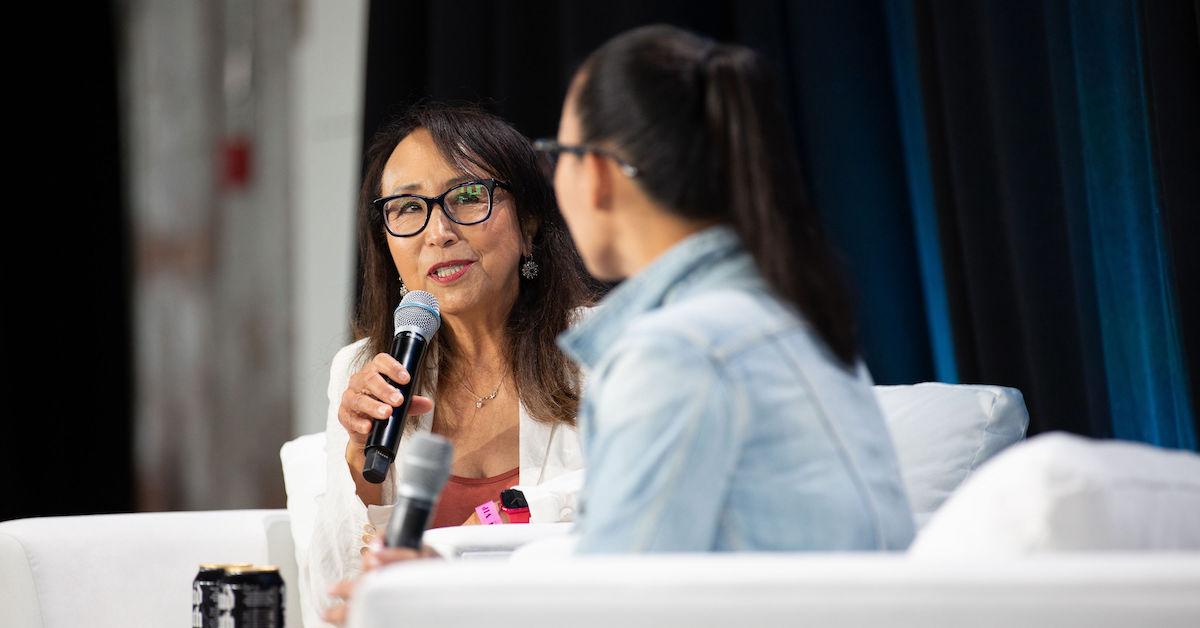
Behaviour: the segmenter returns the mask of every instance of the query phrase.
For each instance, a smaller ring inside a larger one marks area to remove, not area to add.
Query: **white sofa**
[[[284,510],[239,510],[231,511],[157,513],[34,518],[0,523],[0,624],[3,628],[114,627],[191,626],[191,583],[201,562],[248,562],[278,565],[285,582],[298,582],[289,518]],[[296,589],[288,588],[288,626],[302,626]]]
[[[1100,628],[1115,627],[1194,628],[1200,624],[1200,559],[1196,556],[1107,555],[1101,554],[1065,555],[971,561],[920,560],[901,555],[865,554],[777,555],[728,554],[598,558],[551,562],[453,562],[404,565],[369,575],[361,586],[351,616],[350,628],[413,626],[519,628],[627,628],[677,626],[693,628],[740,626],[812,626],[914,628],[960,627],[981,628]]]
[[[975,474],[988,459],[1022,437],[1028,420],[1019,392],[1001,387],[926,385],[877,388],[897,449],[921,533],[908,555],[754,555],[629,557],[546,561],[566,540],[561,527],[518,530],[516,526],[435,531],[426,538],[449,553],[459,549],[504,549],[538,536],[560,536],[525,547],[510,561],[452,561],[392,567],[366,578],[351,617],[357,626],[453,626],[484,621],[496,625],[664,625],[793,624],[931,626],[1195,625],[1200,615],[1200,555],[1181,550],[1200,550],[1200,457],[1129,444],[1093,443],[1065,436],[1045,437],[1007,452]],[[283,453],[289,496],[288,510],[118,515],[32,519],[0,523],[0,626],[37,628],[189,625],[191,580],[199,562],[249,562],[278,564],[289,587],[288,624],[301,626],[295,555],[305,555],[322,449],[319,436],[308,436],[286,446]],[[1118,555],[1093,550],[1165,550]],[[1148,531],[1138,528],[1139,516],[1155,523]],[[1082,551],[1071,555],[1052,554],[1061,548]]]
[[[568,535],[523,546],[507,561],[429,561],[390,567],[369,575],[360,586],[351,615],[350,628],[436,625],[440,628],[467,627],[485,617],[492,628],[549,628],[568,624],[574,628],[674,626],[698,627],[799,625],[857,627],[1105,628],[1123,626],[1190,627],[1200,626],[1200,456],[1131,443],[1101,442],[1053,433],[1010,448],[966,481],[923,527],[908,552],[900,554],[753,554],[624,556],[572,558],[563,554],[571,547]],[[479,547],[484,530],[460,530],[455,540],[438,534],[442,546]]]

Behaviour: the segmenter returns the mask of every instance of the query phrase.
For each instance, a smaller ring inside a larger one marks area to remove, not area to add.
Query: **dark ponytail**
[[[717,221],[733,228],[754,260],[760,272],[779,297],[799,309],[838,360],[850,367],[858,356],[852,308],[822,231],[819,217],[809,203],[787,121],[779,101],[772,71],[758,54],[746,47],[719,44],[674,27],[658,25],[634,29],[609,41],[586,60],[573,96],[585,142],[607,145],[639,169],[637,182],[648,195],[684,218]]]

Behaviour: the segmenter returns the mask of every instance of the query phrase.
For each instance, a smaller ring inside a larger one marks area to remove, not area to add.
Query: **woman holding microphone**
[[[520,491],[533,522],[571,521],[575,495],[582,481],[582,460],[574,421],[579,399],[579,371],[553,342],[592,298],[589,282],[556,207],[543,164],[526,138],[503,120],[473,107],[426,105],[415,108],[382,129],[367,150],[358,229],[362,252],[362,291],[355,318],[356,341],[336,354],[330,372],[324,487],[317,499],[313,534],[300,564],[302,582],[314,607],[305,610],[309,624],[328,606],[328,587],[360,573],[364,549],[384,529],[396,498],[398,464],[383,484],[363,480],[364,447],[374,420],[386,419],[403,400],[385,378],[404,384],[410,376],[390,354],[393,310],[408,290],[429,291],[439,302],[442,324],[424,361],[420,395],[413,397],[407,431],[430,430],[451,440],[455,452],[450,479],[434,513],[431,528],[479,522],[475,510],[487,504],[503,518],[500,495],[506,488]]]
[[[759,56],[746,47],[720,44],[670,26],[648,26],[620,34],[589,56],[575,75],[565,100],[557,139],[536,142],[537,148],[556,158],[554,185],[561,211],[587,269],[598,279],[623,282],[605,297],[590,316],[559,336],[559,344],[589,375],[577,416],[587,469],[576,527],[576,553],[658,552],[904,550],[915,529],[893,446],[856,343],[852,311],[815,212],[804,196],[798,163],[769,69]],[[367,567],[420,557],[414,550],[386,548],[367,554]],[[337,593],[349,597],[354,583],[344,582]]]

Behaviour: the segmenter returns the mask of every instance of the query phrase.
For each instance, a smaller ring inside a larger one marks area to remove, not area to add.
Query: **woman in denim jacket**
[[[557,158],[554,183],[561,211],[590,273],[603,280],[624,280],[586,320],[559,336],[559,345],[588,372],[578,417],[587,471],[578,514],[579,553],[736,550],[903,550],[912,539],[913,522],[892,443],[856,345],[852,312],[813,207],[807,202],[790,134],[765,63],[750,48],[719,44],[672,27],[652,25],[621,34],[590,55],[576,75],[565,100],[557,140],[541,140],[537,147]]]

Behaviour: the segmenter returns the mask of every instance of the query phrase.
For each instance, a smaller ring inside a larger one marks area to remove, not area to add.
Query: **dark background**
[[[0,440],[0,520],[27,516],[133,511],[133,399],[130,289],[131,247],[127,208],[124,202],[118,91],[118,39],[112,2],[81,3],[65,21],[62,14],[25,17],[23,51],[11,65],[21,89],[12,90],[9,105],[13,110],[5,134],[15,172],[5,185],[3,272],[4,297],[0,325],[0,354],[4,367],[3,398],[7,400]]]
[[[726,2],[611,1],[595,2],[514,1],[371,2],[363,136],[367,139],[385,118],[420,98],[479,100],[531,137],[554,136],[566,83],[586,54],[613,35],[636,25],[666,22],[758,49],[778,66],[809,186],[855,288],[864,354],[878,384],[941,381],[1008,385],[1023,391],[1031,416],[1030,434],[1056,429],[1196,449],[1199,353],[1197,300],[1200,112],[1200,10],[1189,0],[910,1]],[[0,518],[135,510],[131,464],[133,390],[129,316],[131,243],[122,191],[117,35],[112,3],[90,3],[75,9],[74,24],[59,28],[29,79],[21,127],[12,131],[22,164],[10,196],[0,348],[5,359],[5,397],[13,400],[3,434],[4,486]]]
[[[1194,1],[949,1],[691,2],[652,0],[605,2],[376,2],[371,4],[364,139],[386,118],[421,97],[482,101],[531,137],[553,136],[568,80],[585,55],[616,33],[642,24],[665,22],[756,48],[776,64],[810,186],[856,291],[863,350],[877,384],[899,384],[933,380],[1006,385],[1023,390],[1031,416],[1030,434],[1058,429],[1100,437],[1117,437],[1195,448],[1198,360],[1196,227],[1200,62]],[[1126,238],[1165,255],[1130,257],[1128,273],[1096,276],[1094,257],[1123,256]],[[1122,206],[1104,202],[1096,178],[1115,176],[1137,193]],[[1119,305],[1139,293],[1170,301],[1155,311],[1124,311]],[[1095,140],[1102,134],[1120,133],[1148,144],[1138,148]],[[1112,106],[1122,113],[1106,124],[1096,109]],[[1138,217],[1119,235],[1102,230]],[[1168,334],[1155,325],[1165,320],[1175,326]],[[1131,177],[1130,165],[1152,174]]]

